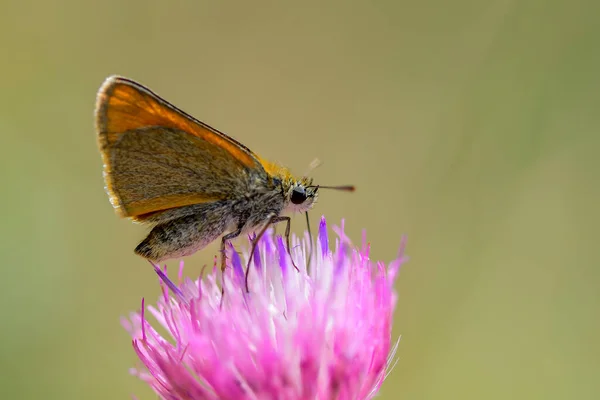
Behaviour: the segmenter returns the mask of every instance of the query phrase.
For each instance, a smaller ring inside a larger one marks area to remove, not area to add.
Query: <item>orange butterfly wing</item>
[[[120,216],[143,220],[146,216],[168,209],[194,204],[217,201],[226,198],[235,189],[237,181],[248,175],[248,171],[262,174],[266,173],[257,156],[246,147],[232,138],[185,113],[140,84],[122,77],[109,77],[98,91],[96,110],[96,125],[100,150],[103,156],[106,185],[112,203]]]

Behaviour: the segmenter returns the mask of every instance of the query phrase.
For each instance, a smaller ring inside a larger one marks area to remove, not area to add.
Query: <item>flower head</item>
[[[245,281],[245,266],[250,254],[246,252],[240,257],[235,251],[231,251],[224,279],[224,298],[220,289],[221,275],[217,268],[195,281],[187,279],[178,285],[170,281],[164,272],[157,268],[163,287],[163,294],[156,305],[147,309],[171,337],[165,338],[149,323],[142,302],[142,311],[131,315],[123,324],[133,337],[133,347],[145,368],[133,372],[149,384],[162,399],[236,399],[290,399],[369,399],[375,395],[382,383],[396,348],[391,339],[392,318],[396,300],[393,284],[400,266],[405,260],[402,253],[386,267],[383,263],[374,263],[369,258],[369,246],[364,242],[362,250],[354,249],[341,228],[336,229],[338,237],[334,247],[330,246],[326,223],[322,218],[316,247],[307,272],[309,237],[301,241],[294,238],[291,253],[299,272],[291,262],[283,239],[267,233],[260,240],[252,257],[247,292]]]

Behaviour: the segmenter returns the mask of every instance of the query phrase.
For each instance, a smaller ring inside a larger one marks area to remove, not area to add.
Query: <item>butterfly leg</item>
[[[298,272],[300,271],[298,267],[296,265],[292,257],[291,252],[290,238],[291,222],[291,218],[286,216],[282,217],[278,217],[279,219],[275,222],[286,221],[286,227],[285,234],[287,247],[287,251],[293,266]]]
[[[225,270],[226,266],[226,254],[225,256],[226,251],[225,247],[227,243],[233,239],[237,238],[241,233],[242,231],[241,227],[237,227],[239,228],[235,231],[227,234],[222,237],[220,252],[221,252],[221,269],[222,273]]]
[[[277,217],[271,217],[258,234],[253,240],[249,256],[245,277],[245,282],[246,292],[249,292],[249,279],[248,281],[250,266],[251,262],[257,245],[260,239],[264,234],[270,225],[272,225]]]
[[[238,227],[236,231],[228,233],[222,237],[220,249],[221,255],[221,261],[222,283],[222,288],[221,292],[222,296],[221,304],[222,304],[224,293],[224,287],[225,277],[224,272],[226,268],[226,249],[225,247],[228,242],[237,237],[241,234],[244,223],[238,225]]]
[[[309,216],[307,211],[306,213],[305,211],[307,230],[309,238],[309,254],[307,262],[306,268],[308,275],[310,272],[310,266],[313,253],[313,242],[310,224]]]
[[[249,283],[248,276],[249,278],[250,265],[257,245],[260,239],[264,234],[269,227],[279,222],[286,221],[286,229],[285,233],[287,245],[287,250],[291,260],[292,264],[297,271],[299,271],[299,269],[295,264],[291,255],[290,240],[291,218],[287,216],[273,216],[265,225],[258,234],[253,241],[252,244],[246,271],[245,280],[246,291],[249,292]]]

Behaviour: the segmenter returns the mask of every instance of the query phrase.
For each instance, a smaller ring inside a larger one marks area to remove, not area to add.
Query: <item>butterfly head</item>
[[[312,185],[313,180],[312,178],[304,177],[297,179],[289,177],[283,186],[284,190],[284,195],[287,211],[300,212],[305,212],[311,209],[314,205],[318,197],[318,186]]]
[[[317,201],[319,189],[332,189],[346,191],[355,191],[354,186],[349,185],[341,186],[326,186],[313,184],[313,179],[305,175],[300,178],[293,175],[288,169],[272,163],[269,163],[263,160],[262,162],[265,169],[272,179],[276,186],[280,186],[284,199],[284,211],[289,212],[306,212],[312,208]]]

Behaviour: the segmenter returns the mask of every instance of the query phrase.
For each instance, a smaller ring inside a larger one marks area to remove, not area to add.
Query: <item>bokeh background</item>
[[[600,399],[600,269],[598,245],[600,218],[600,76],[600,5],[599,1],[500,0],[324,2],[106,1],[59,0],[55,2],[3,0],[0,16],[0,179],[1,183],[0,390],[1,399],[99,399],[156,398],[127,371],[137,363],[127,334],[120,328],[119,317],[139,307],[141,298],[155,299],[160,291],[147,263],[131,252],[146,230],[116,217],[104,191],[93,121],[95,94],[106,75],[121,74],[138,80],[190,113],[237,138],[264,157],[281,161],[300,174],[316,156],[324,162],[313,174],[320,184],[357,184],[356,194],[323,192],[312,222],[324,213],[332,224],[345,217],[349,235],[359,242],[362,229],[367,230],[375,258],[388,261],[395,255],[401,234],[407,234],[410,261],[401,272],[394,335],[402,334],[398,363],[381,390],[382,399]],[[187,273],[193,275],[214,257],[214,245],[187,260]],[[302,217],[294,218],[296,232],[304,228]]]

